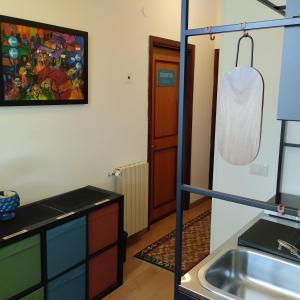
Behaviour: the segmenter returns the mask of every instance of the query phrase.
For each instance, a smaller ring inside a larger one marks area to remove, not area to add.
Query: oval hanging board
[[[250,36],[246,35],[246,37],[250,37],[252,41],[252,60],[251,67],[237,67],[225,74],[219,90],[217,105],[217,120],[216,124],[218,141],[217,142],[219,154],[228,162],[235,165],[245,165],[251,163],[257,156],[259,152],[261,135],[264,86],[263,76],[253,67],[253,40]],[[239,45],[238,43],[237,61],[238,63]]]

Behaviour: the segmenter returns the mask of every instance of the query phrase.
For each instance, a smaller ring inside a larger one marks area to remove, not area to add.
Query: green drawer
[[[21,300],[44,300],[44,289],[42,288],[38,290],[20,299]]]
[[[41,259],[40,240],[40,236],[37,235],[15,243],[0,249],[0,280],[1,284],[0,295],[0,299],[6,300],[32,287],[41,282]]]

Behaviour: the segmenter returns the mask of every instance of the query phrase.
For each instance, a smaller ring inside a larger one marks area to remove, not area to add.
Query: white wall
[[[255,42],[254,66],[262,73],[265,83],[264,108],[263,117],[262,140],[259,154],[255,162],[263,163],[269,165],[269,176],[265,177],[250,175],[249,170],[249,166],[234,166],[227,163],[222,159],[216,148],[215,157],[214,180],[214,189],[220,191],[252,198],[263,201],[267,200],[275,194],[280,133],[280,122],[276,120],[277,112],[277,102],[279,87],[283,31],[282,29],[274,29],[251,32]],[[260,210],[227,203],[220,200],[213,200],[211,249],[213,250],[237,231],[258,213]],[[251,21],[280,18],[278,14],[265,7],[255,0],[222,0],[222,24],[240,23],[246,21]],[[219,80],[221,81],[225,73],[234,67],[237,42],[242,33],[223,34],[221,40],[220,75]],[[250,58],[249,49],[249,44],[245,43],[241,46],[241,65],[249,65]]]
[[[213,86],[214,56],[215,42],[210,40],[209,36],[203,37],[193,37],[189,39],[189,43],[195,44],[197,49],[196,54],[196,61],[194,91],[193,124],[192,127],[192,154],[191,177],[191,185],[208,188],[209,178],[210,147],[211,127],[212,100],[213,96]],[[211,0],[205,9],[198,4],[202,1],[197,0],[195,1],[191,1],[190,7],[191,17],[189,24],[189,28],[193,28],[209,26],[216,24],[219,22],[218,18],[219,0],[216,0],[214,4]],[[198,195],[191,195],[191,202],[194,202],[201,197]]]
[[[113,185],[113,179],[106,175],[117,166],[147,159],[148,47],[148,36],[152,35],[179,40],[180,24],[180,0],[92,0],[80,1],[54,0],[50,1],[30,0],[25,2],[20,0],[0,0],[1,14],[88,31],[89,35],[89,104],[76,106],[12,107],[0,108],[0,134],[1,138],[0,155],[0,189],[12,189],[20,192],[22,204],[27,203],[89,184],[110,189]],[[196,64],[201,65],[201,69],[196,69],[195,84],[194,136],[202,137],[201,127],[196,119],[200,110],[199,101],[211,101],[211,95],[208,91],[212,84],[211,69],[205,69],[212,67],[213,44],[209,43],[201,48],[197,45]],[[214,23],[215,0],[194,0],[196,9],[192,11],[191,21],[201,18],[203,26]],[[192,168],[192,182],[201,185],[201,168]],[[198,165],[199,144],[193,142],[193,165]],[[127,72],[133,74],[133,81],[130,85],[126,83]],[[205,92],[200,95],[200,89]]]

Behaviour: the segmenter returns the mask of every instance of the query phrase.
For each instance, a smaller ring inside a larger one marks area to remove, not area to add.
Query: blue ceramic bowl
[[[0,191],[0,220],[4,221],[13,219],[15,216],[14,210],[20,205],[20,200],[19,196],[16,192],[12,191]]]

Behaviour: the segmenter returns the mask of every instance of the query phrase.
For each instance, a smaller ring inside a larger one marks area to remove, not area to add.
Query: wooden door
[[[148,154],[150,166],[149,191],[149,218],[150,224],[175,211],[176,205],[176,172],[177,168],[178,116],[179,77],[180,57],[179,42],[177,42],[151,37],[150,45],[152,41],[152,48],[150,52],[149,87],[149,127]],[[186,155],[185,164],[186,183],[189,183],[190,177],[191,130],[192,112],[192,93],[190,89],[187,95],[190,99],[187,111],[187,135],[185,151]],[[189,69],[193,63],[193,56],[190,49],[190,63],[188,63]],[[188,76],[191,81],[191,87],[193,90],[193,76]]]

